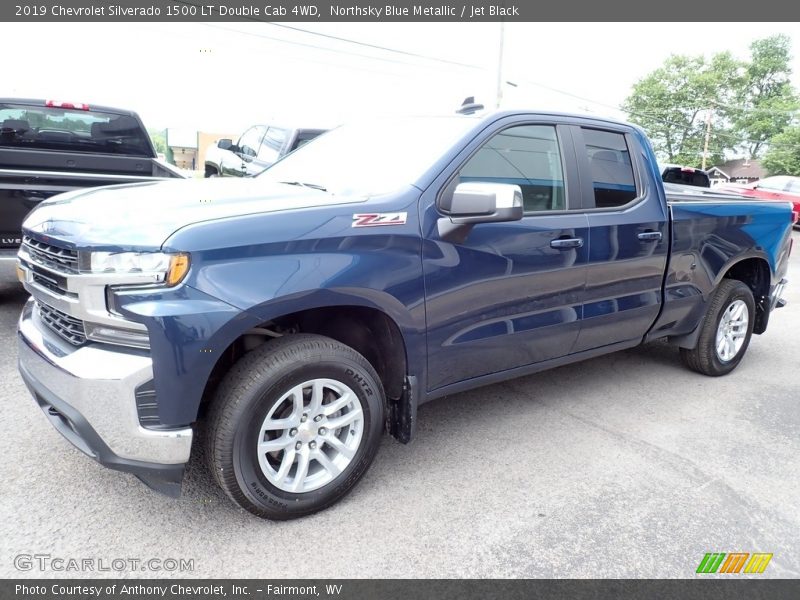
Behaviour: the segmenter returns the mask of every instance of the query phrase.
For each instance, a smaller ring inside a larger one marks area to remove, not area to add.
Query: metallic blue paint
[[[708,294],[730,266],[743,258],[760,257],[769,264],[773,286],[785,271],[791,227],[789,207],[767,202],[667,202],[650,145],[637,127],[576,116],[509,112],[474,120],[475,126],[412,185],[387,196],[353,199],[329,198],[319,191],[287,186],[265,190],[235,179],[236,193],[227,184],[163,184],[93,192],[96,200],[121,199],[134,190],[141,214],[133,226],[147,229],[122,234],[131,224],[111,215],[88,226],[85,238],[80,225],[97,209],[75,197],[63,206],[55,202],[28,224],[40,228],[56,222],[65,242],[87,250],[156,248],[191,253],[191,268],[186,280],[174,289],[116,290],[116,306],[126,316],[148,325],[162,425],[180,426],[194,421],[209,374],[231,343],[254,326],[306,309],[340,306],[368,307],[384,313],[397,325],[405,345],[409,376],[418,379],[420,403],[437,396],[630,346],[644,339],[689,333],[699,323]],[[460,164],[492,134],[512,124],[557,123],[562,144],[569,212],[529,214],[517,222],[474,225],[462,241],[440,235],[436,199]],[[626,133],[633,141],[640,200],[618,210],[590,210],[591,183],[577,159],[570,128],[582,126],[609,128]],[[352,228],[354,212],[408,212],[405,225],[377,228]],[[563,235],[585,239],[582,249],[551,249],[550,241]],[[636,235],[647,230],[663,232],[660,242],[641,242]],[[181,199],[163,215],[151,192],[163,202],[167,196]],[[213,186],[218,193],[210,209],[199,204]],[[277,209],[269,204],[288,198],[296,204]]]
[[[587,268],[587,285],[584,297],[584,319],[574,351],[578,352],[614,343],[642,338],[651,326],[661,310],[662,300],[662,285],[669,247],[668,236],[668,217],[657,186],[640,184],[643,193],[629,207],[616,210],[592,210],[587,213],[589,229],[589,256]],[[657,232],[662,234],[661,241],[642,241],[637,236],[646,232]],[[639,181],[647,181],[645,165],[638,165]]]
[[[725,200],[713,199],[694,201],[670,197],[669,202],[671,217],[671,251],[665,279],[665,309],[654,325],[648,338],[683,335],[694,331],[705,311],[705,304],[718,283],[732,267],[743,260],[752,259],[763,261],[770,274],[770,292],[787,272],[791,238],[790,210],[785,203],[759,201]]]
[[[161,426],[170,428],[186,426],[195,420],[204,389],[212,368],[221,354],[238,336],[238,332],[245,331],[259,324],[258,319],[224,302],[187,285],[182,285],[174,289],[159,291],[129,291],[116,293],[116,301],[120,311],[125,317],[144,323],[148,329],[153,359],[153,372]]]
[[[254,179],[211,178],[140,183],[77,190],[56,196],[42,202],[25,218],[23,229],[51,236],[78,250],[111,251],[151,251],[160,247],[171,234],[188,224],[249,215],[266,215],[275,212],[336,204],[362,205],[367,198],[355,196],[336,197],[317,190]]]
[[[232,342],[251,328],[291,313],[320,307],[355,306],[376,309],[387,315],[398,327],[404,340],[410,372],[424,372],[425,336],[424,291],[422,283],[419,228],[415,209],[420,190],[410,187],[395,195],[369,202],[369,212],[409,212],[406,225],[374,228],[352,228],[353,212],[364,212],[360,205],[319,206],[313,209],[239,216],[193,224],[180,229],[163,244],[166,251],[183,250],[191,253],[191,269],[184,283],[173,291],[159,290],[117,293],[117,303],[124,315],[134,315],[149,326],[154,363],[160,366],[155,378],[158,398],[181,398],[180,402],[158,403],[162,424],[185,424],[194,420],[210,371]],[[162,307],[158,315],[148,314],[156,307]],[[210,307],[205,299],[212,299],[218,304]]]

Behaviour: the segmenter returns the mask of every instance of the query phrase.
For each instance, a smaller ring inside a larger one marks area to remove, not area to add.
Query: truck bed
[[[712,188],[702,188],[694,186],[689,186],[677,184],[664,183],[664,187],[666,198],[669,203],[708,201],[739,201],[750,202],[754,199],[720,191],[716,191]]]
[[[13,259],[22,240],[21,225],[24,218],[38,203],[56,194],[84,188],[185,177],[179,170],[159,160],[146,129],[136,113],[114,108],[43,100],[0,98],[0,268],[4,279],[8,277],[9,259]]]

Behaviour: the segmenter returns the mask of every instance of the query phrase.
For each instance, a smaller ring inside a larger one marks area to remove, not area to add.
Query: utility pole
[[[500,35],[498,59],[497,72],[496,106],[496,109],[500,107],[502,101],[503,91],[503,65],[504,43],[504,21],[500,20]]]
[[[711,126],[712,108],[709,107],[706,114],[706,128],[704,146],[702,162],[702,170],[706,169],[709,142],[710,138]]]

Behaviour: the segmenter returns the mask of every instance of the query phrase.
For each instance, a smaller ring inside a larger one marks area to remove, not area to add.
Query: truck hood
[[[263,179],[239,179],[212,178],[121,185],[68,192],[44,201],[28,215],[23,224],[24,229],[64,243],[73,248],[103,248],[111,250],[151,249],[159,247],[174,231],[191,224],[221,218],[330,205],[362,202],[367,199],[363,196],[342,197],[316,189],[267,181]]]

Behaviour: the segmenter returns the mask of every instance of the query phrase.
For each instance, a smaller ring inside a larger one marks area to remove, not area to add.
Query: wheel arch
[[[407,378],[411,367],[409,357],[415,344],[396,317],[389,314],[387,310],[369,303],[316,304],[305,302],[301,309],[295,303],[285,304],[284,309],[294,304],[295,310],[281,310],[280,306],[265,306],[253,311],[249,311],[251,318],[255,312],[258,316],[257,320],[249,319],[231,336],[225,348],[220,351],[206,381],[198,410],[198,420],[201,420],[222,378],[236,361],[250,351],[270,341],[270,336],[264,330],[281,337],[298,333],[314,333],[332,338],[354,349],[367,359],[379,375],[390,404],[406,397]],[[255,328],[253,322],[259,323]],[[253,330],[263,330],[257,333]]]
[[[723,279],[732,279],[740,281],[749,287],[753,295],[756,308],[755,320],[753,332],[759,334],[766,330],[769,317],[769,297],[772,278],[772,273],[769,263],[765,257],[760,255],[742,257],[727,265],[720,272],[714,284],[714,290]]]

